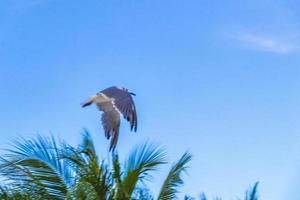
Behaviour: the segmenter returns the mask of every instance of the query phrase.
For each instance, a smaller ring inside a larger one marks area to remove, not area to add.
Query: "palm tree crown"
[[[53,137],[49,138],[38,136],[37,138],[25,139],[21,139],[15,142],[12,149],[8,150],[6,154],[0,158],[0,175],[6,178],[6,182],[9,183],[9,188],[5,187],[0,188],[1,199],[9,199],[54,199],[107,200],[113,199],[122,200],[140,198],[154,199],[153,195],[149,194],[145,183],[152,178],[152,174],[162,165],[167,163],[165,150],[157,145],[147,142],[137,146],[131,151],[123,167],[119,161],[119,157],[117,153],[111,153],[111,164],[104,160],[99,160],[90,134],[86,131],[83,136],[82,142],[77,148],[62,142],[57,143]],[[191,156],[187,151],[178,162],[173,165],[168,175],[163,184],[157,199],[175,199],[178,192],[178,188],[184,183],[181,177],[181,172],[186,170],[187,166],[191,159]]]

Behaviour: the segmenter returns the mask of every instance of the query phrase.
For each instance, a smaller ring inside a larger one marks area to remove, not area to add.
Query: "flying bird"
[[[135,96],[135,94],[131,92],[127,89],[123,87],[118,87],[114,86],[103,90],[97,93],[93,96],[88,99],[82,104],[82,108],[88,106],[94,103],[102,113],[102,118],[101,118],[106,138],[109,139],[111,138],[110,145],[110,151],[115,149],[117,144],[119,134],[120,120],[120,114],[130,123],[130,130],[137,131],[137,117],[135,105],[133,100],[132,95]]]

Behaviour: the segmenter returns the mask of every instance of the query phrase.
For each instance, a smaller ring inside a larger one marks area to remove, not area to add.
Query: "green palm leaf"
[[[183,155],[178,162],[174,165],[172,167],[168,174],[167,178],[166,178],[160,191],[159,195],[157,199],[160,200],[164,200],[177,199],[176,194],[179,192],[178,189],[182,184],[183,186],[183,181],[181,177],[181,173],[187,169],[187,163],[191,161],[192,157],[190,153],[187,152],[183,154]]]
[[[118,156],[117,154],[113,154],[112,157],[113,157],[112,161],[113,167],[113,177],[114,185],[112,195],[113,199],[118,200],[123,200],[130,199],[130,197],[125,188],[122,181],[122,174],[121,167]]]
[[[156,170],[161,165],[166,163],[166,156],[165,151],[161,148],[153,144],[147,142],[143,144],[135,147],[131,152],[125,164],[125,172],[123,181],[123,185],[126,190],[126,195],[127,193],[130,197],[131,196],[139,181],[142,182],[151,178],[151,177],[150,173]]]
[[[14,150],[8,150],[8,153],[1,158],[0,169],[0,174],[8,179],[8,180],[13,181],[13,186],[19,188],[29,191],[34,191],[41,194],[42,193],[45,198],[50,199],[54,198],[57,199],[64,199],[71,181],[71,174],[65,162],[58,159],[59,152],[58,147],[54,139],[54,138],[49,139],[38,135],[37,139],[22,139],[15,142],[13,146]]]

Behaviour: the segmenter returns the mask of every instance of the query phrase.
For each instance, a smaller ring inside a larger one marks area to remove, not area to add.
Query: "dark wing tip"
[[[138,118],[137,120],[137,115],[135,107],[134,106],[133,120],[134,133],[135,132],[137,132],[137,124]]]
[[[116,147],[116,145],[110,144],[109,151],[110,152],[114,152]]]
[[[137,123],[136,123],[134,128],[134,132],[137,132]]]
[[[137,119],[136,119],[130,122],[130,131],[138,132],[137,131]]]

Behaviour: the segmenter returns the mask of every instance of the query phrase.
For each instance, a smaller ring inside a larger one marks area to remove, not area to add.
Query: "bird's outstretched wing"
[[[137,130],[137,117],[135,105],[130,93],[129,94],[128,90],[116,87],[110,87],[100,92],[102,93],[109,97],[114,99],[113,102],[114,104],[117,108],[123,115],[126,120],[130,123],[130,128],[136,132]]]
[[[104,130],[106,138],[109,139],[112,137],[111,139],[110,146],[110,150],[114,150],[117,144],[119,134],[120,120],[120,114],[112,104],[111,102],[107,102],[105,103],[97,104],[98,109],[102,111],[103,111],[102,118],[101,116],[102,123]]]

